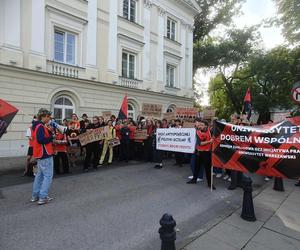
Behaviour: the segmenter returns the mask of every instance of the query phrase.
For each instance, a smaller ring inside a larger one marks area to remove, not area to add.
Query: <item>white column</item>
[[[182,21],[181,22],[181,42],[180,40],[181,46],[181,56],[182,58],[180,64],[180,70],[179,68],[180,75],[179,88],[182,87],[187,87],[186,74],[186,23]]]
[[[189,25],[188,27],[187,36],[187,40],[188,56],[187,61],[188,59],[187,66],[188,64],[187,75],[187,85],[186,85],[188,89],[192,89],[193,85],[193,26]]]
[[[86,62],[87,66],[94,67],[96,67],[97,63],[97,0],[89,0],[88,3],[88,16],[87,37],[87,51]]]
[[[147,80],[150,80],[150,65],[151,61],[150,46],[150,28],[151,12],[152,2],[148,0],[144,0],[144,45],[143,65],[143,78]]]
[[[31,23],[31,52],[42,55],[44,55],[45,51],[45,1],[43,0],[32,0],[32,4]]]
[[[164,80],[164,67],[165,69],[164,62],[164,44],[165,22],[164,18],[165,12],[164,10],[158,7],[158,14],[159,12],[158,21],[158,34],[157,61],[157,80],[163,82]]]
[[[108,47],[109,45],[108,52],[108,70],[114,72],[118,71],[117,70],[117,31],[118,11],[118,0],[110,0],[110,7],[109,26],[109,32],[108,37],[109,35],[109,40]]]
[[[21,44],[20,35],[20,21],[21,17],[20,8],[20,0],[3,0],[3,2],[1,8],[4,8],[4,44],[10,46],[20,48]]]

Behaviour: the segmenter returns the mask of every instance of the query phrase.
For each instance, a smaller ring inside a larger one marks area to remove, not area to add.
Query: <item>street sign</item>
[[[299,81],[295,83],[293,88],[292,91],[292,96],[293,100],[299,104],[300,104],[300,81]]]

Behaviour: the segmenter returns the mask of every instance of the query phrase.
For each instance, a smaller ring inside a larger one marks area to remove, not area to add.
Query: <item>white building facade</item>
[[[193,32],[194,16],[201,11],[195,0],[27,0],[0,0],[0,97],[16,106],[20,111],[4,136],[0,139],[0,157],[8,156],[25,155],[27,144],[24,132],[30,123],[32,116],[42,107],[50,109],[58,120],[68,118],[72,113],[94,115],[101,115],[103,111],[110,111],[114,114],[118,113],[123,97],[127,92],[129,103],[129,114],[134,118],[140,114],[143,103],[162,104],[164,113],[177,107],[189,107],[193,105]]]

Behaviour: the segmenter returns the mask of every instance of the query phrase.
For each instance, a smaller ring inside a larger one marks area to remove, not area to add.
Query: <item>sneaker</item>
[[[30,201],[33,203],[38,201],[40,199],[37,197],[32,197]]]
[[[43,199],[39,199],[38,201],[38,205],[43,205],[48,203],[53,200],[53,198],[48,196],[47,198]]]
[[[215,176],[217,174],[213,172],[213,174],[211,175]]]
[[[230,177],[226,180],[229,182],[231,182],[231,177]]]
[[[216,173],[216,178],[221,178],[222,176],[221,172],[220,174],[219,172],[217,175]]]
[[[194,179],[189,180],[191,181],[185,182],[188,184],[196,184],[198,182]]]
[[[188,179],[192,179],[193,177],[194,176],[189,176]]]
[[[228,180],[229,176],[230,175],[225,175],[223,178],[223,180]]]
[[[203,180],[203,178],[197,178],[197,182],[202,182]]]
[[[264,180],[266,181],[270,181],[270,178],[269,177],[265,177]]]

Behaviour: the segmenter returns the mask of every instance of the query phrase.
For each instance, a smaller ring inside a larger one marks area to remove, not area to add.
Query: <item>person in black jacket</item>
[[[97,168],[99,162],[100,156],[101,145],[100,145],[102,141],[94,141],[96,142],[92,142],[86,145],[86,154],[83,171],[86,172],[87,172],[90,165],[90,163],[92,155],[93,155],[93,159],[92,164],[94,169],[98,169]],[[97,116],[94,116],[93,119],[93,123],[87,125],[86,130],[87,132],[97,128],[100,128],[101,126],[99,119]]]
[[[130,137],[130,130],[128,126],[128,122],[126,121],[125,121],[122,128],[121,129],[120,134],[121,132],[121,153],[120,151],[121,156],[121,160],[125,160],[125,162],[128,162],[129,160],[129,155]]]
[[[155,164],[156,164],[154,168],[159,169],[161,169],[163,166],[162,162],[163,158],[163,151],[157,149],[156,147],[156,143],[158,139],[157,134],[157,130],[158,128],[162,128],[162,123],[159,119],[155,124],[155,129],[153,135],[153,151]]]

